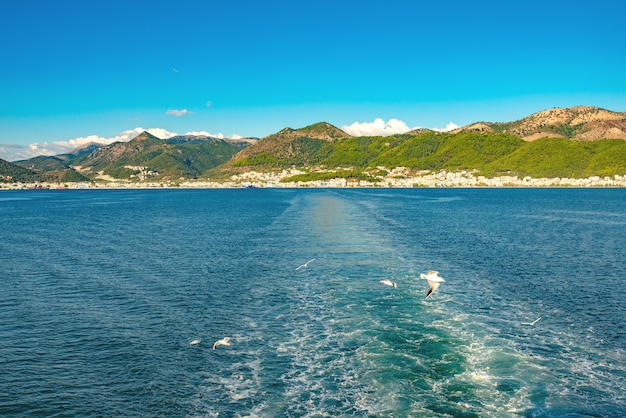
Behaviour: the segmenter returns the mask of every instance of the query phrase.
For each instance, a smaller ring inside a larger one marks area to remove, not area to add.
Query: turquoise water
[[[626,416],[626,191],[615,189],[386,189],[322,190],[244,189],[240,190],[163,190],[7,191],[0,194],[0,414],[17,416],[360,417],[456,416],[467,417]],[[424,300],[428,286],[418,275],[433,268],[446,280],[431,298]],[[213,348],[214,341],[229,336],[231,345]],[[396,281],[397,289],[379,283],[383,278]]]

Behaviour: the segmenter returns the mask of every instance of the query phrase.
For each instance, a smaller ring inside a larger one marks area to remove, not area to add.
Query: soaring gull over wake
[[[305,264],[301,265],[294,270],[298,270],[305,267],[308,267],[309,263],[310,263],[314,261],[316,260],[314,259],[310,259],[312,260],[307,261]]]
[[[394,282],[388,279],[382,279],[384,280],[380,280],[380,283],[397,288],[397,284]]]
[[[539,321],[543,318],[541,316],[539,317],[533,321],[531,322],[524,322],[521,324],[526,325],[533,326]]]
[[[230,344],[229,342],[230,338],[228,337],[226,337],[222,339],[215,342],[213,346],[213,349],[217,349],[215,348],[221,345],[229,346]]]
[[[427,274],[420,274],[420,277],[425,280],[427,280],[430,286],[426,296],[426,299],[432,295],[436,291],[440,284],[441,283],[446,281],[443,278],[439,276],[437,271],[428,271]]]

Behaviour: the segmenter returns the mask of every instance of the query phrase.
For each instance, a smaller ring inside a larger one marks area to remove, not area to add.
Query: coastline
[[[491,188],[514,187],[543,188],[561,188],[565,187],[580,188],[626,188],[626,175],[619,175],[602,177],[598,176],[583,178],[538,178],[510,176],[489,177],[477,176],[468,171],[451,172],[443,171],[436,173],[425,172],[411,175],[406,169],[398,168],[376,181],[371,181],[341,178],[320,181],[292,182],[283,180],[288,177],[304,173],[298,169],[284,170],[279,173],[266,173],[251,171],[233,176],[225,181],[198,180],[162,181],[144,181],[138,182],[118,181],[70,183],[8,183],[0,184],[0,190],[36,190],[97,189],[196,188],[208,189],[231,188],[395,188]]]

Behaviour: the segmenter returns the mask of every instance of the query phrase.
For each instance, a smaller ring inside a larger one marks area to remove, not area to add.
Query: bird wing
[[[439,286],[439,282],[435,282],[429,281],[430,287],[427,293],[426,298],[430,297],[436,290]]]

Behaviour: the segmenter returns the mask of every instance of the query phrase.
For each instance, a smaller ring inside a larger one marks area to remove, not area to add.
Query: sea
[[[0,415],[23,417],[626,417],[626,189],[420,189],[254,189],[46,190],[0,191]],[[426,300],[429,285],[420,275],[434,269],[446,281]],[[230,345],[213,345],[228,336]],[[395,288],[380,282],[387,279],[397,283]]]

